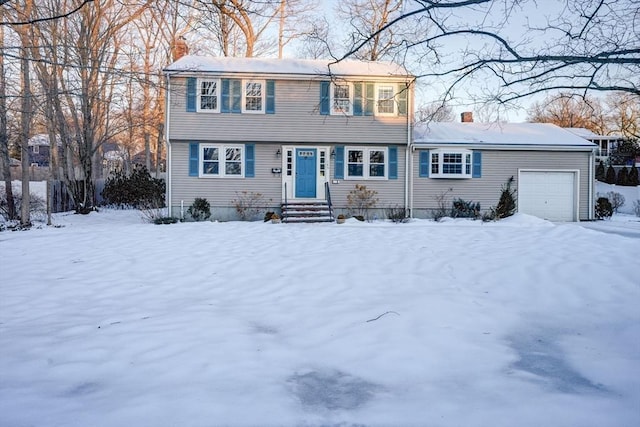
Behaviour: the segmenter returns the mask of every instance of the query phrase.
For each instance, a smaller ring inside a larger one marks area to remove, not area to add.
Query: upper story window
[[[243,104],[242,112],[249,113],[264,113],[265,97],[265,82],[258,80],[243,80]]]
[[[386,162],[387,156],[385,148],[364,148],[348,147],[346,149],[347,177],[355,179],[359,178],[366,179],[386,178]]]
[[[200,144],[200,171],[199,175],[202,177],[243,177],[243,170],[242,166],[243,162],[244,151],[242,146],[223,145],[211,144]]]
[[[333,83],[331,91],[331,114],[352,115],[353,93],[353,85],[350,83]]]
[[[39,154],[39,147],[38,145],[34,145],[33,147],[32,145],[32,152],[35,154]]]
[[[471,178],[472,174],[472,152],[469,150],[441,150],[431,150],[430,169],[430,176],[433,178]]]
[[[198,82],[197,111],[206,112],[219,112],[220,81],[217,79],[199,79]]]
[[[407,116],[408,112],[410,88],[405,83],[391,82],[385,82],[355,81],[351,82],[339,81],[321,81],[320,86],[320,98],[319,111],[321,115],[375,116],[389,116],[394,117]]]
[[[376,87],[376,113],[379,115],[396,115],[396,102],[395,98],[396,90],[396,86],[389,84],[378,84]]]

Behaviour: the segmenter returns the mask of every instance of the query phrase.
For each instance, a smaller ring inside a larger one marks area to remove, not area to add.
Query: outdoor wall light
[[[333,150],[332,148],[330,155],[331,158],[335,158],[336,153],[334,148]]]
[[[281,156],[281,152],[280,148],[278,148],[275,154],[276,154],[276,158],[280,158]]]

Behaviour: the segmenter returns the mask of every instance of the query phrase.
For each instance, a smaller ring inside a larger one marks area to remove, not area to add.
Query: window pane
[[[370,151],[370,163],[384,163],[384,151]]]
[[[245,85],[245,110],[250,111],[262,111],[262,82],[247,82]]]
[[[384,177],[384,164],[380,165],[376,165],[372,164],[370,166],[370,176],[375,177]]]
[[[203,164],[203,174],[219,175],[219,162],[209,162],[205,161]]]
[[[434,174],[438,174],[439,172],[439,154],[437,153],[433,153],[431,156],[431,173]]]
[[[262,95],[262,83],[258,82],[248,82],[246,85],[246,96],[249,97],[261,97]]]
[[[217,94],[217,82],[215,81],[205,81],[201,83],[201,95],[210,95],[212,96]]]
[[[462,153],[443,153],[443,163],[442,174],[462,174],[463,169],[462,168]]]
[[[237,161],[241,160],[241,149],[239,148],[227,148],[226,151],[226,160],[229,161]]]
[[[361,164],[349,164],[348,167],[348,175],[351,176],[363,176],[363,165]]]
[[[363,161],[363,151],[359,150],[349,150],[348,153],[348,162],[351,163],[362,163]]]
[[[241,175],[241,163],[239,162],[231,162],[227,161],[225,165],[225,174],[228,175]]]
[[[350,113],[350,91],[349,85],[344,85],[334,84],[333,88],[333,110],[337,112]]]
[[[241,148],[226,148],[225,153],[225,160],[226,158],[225,167],[225,175],[241,175]]]
[[[334,99],[349,99],[349,86],[347,85],[341,85],[335,84],[334,87]]]
[[[209,110],[213,110],[217,109],[217,81],[202,81],[200,87],[200,109]]]
[[[219,156],[219,149],[214,147],[207,147],[205,148],[204,149],[203,158],[205,161],[210,160],[217,160],[219,159],[218,154]]]
[[[393,86],[380,86],[378,89],[378,113],[394,113],[394,90]]]

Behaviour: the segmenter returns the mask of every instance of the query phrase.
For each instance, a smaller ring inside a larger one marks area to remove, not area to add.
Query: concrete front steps
[[[296,202],[282,203],[281,207],[282,213],[282,222],[287,223],[309,223],[332,222],[335,220],[331,213],[328,203],[326,201],[310,202]]]

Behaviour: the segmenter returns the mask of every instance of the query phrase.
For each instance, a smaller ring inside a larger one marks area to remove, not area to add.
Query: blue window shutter
[[[238,79],[233,79],[235,80],[231,80],[231,113],[241,113],[242,109],[241,105],[242,99],[242,81]]]
[[[472,158],[472,178],[480,178],[482,175],[482,153],[479,151],[473,151]]]
[[[424,150],[419,152],[419,176],[422,177],[429,177],[429,161],[430,155],[429,150]]]
[[[230,83],[229,79],[222,79],[221,84],[222,88],[221,89],[221,113],[230,113]]]
[[[344,146],[336,146],[335,151],[336,154],[335,159],[335,170],[334,175],[336,179],[344,179]]]
[[[192,77],[187,78],[186,107],[186,112],[195,112],[197,108],[196,101],[197,103],[197,79]]]
[[[265,109],[266,114],[275,114],[275,80],[267,80],[266,83],[266,111]]]
[[[199,143],[189,143],[189,176],[198,176],[199,168]]]
[[[398,179],[398,161],[397,159],[398,155],[398,151],[397,147],[389,147],[388,151],[389,159],[389,170],[388,179]]]
[[[359,116],[363,115],[363,82],[355,82],[354,85],[354,92],[353,115],[355,116]]]
[[[404,84],[398,84],[398,94],[397,98],[398,106],[398,115],[403,116],[407,116],[408,105],[408,101],[407,97],[408,91],[408,87]]]
[[[374,115],[375,95],[375,87],[374,83],[366,83],[365,88],[366,95],[365,104],[365,110],[364,114],[367,116],[371,116]]]
[[[255,176],[255,144],[245,144],[245,177],[251,177],[251,178]]]
[[[320,84],[320,115],[329,115],[330,111],[330,99],[329,94],[330,86],[330,82],[326,81],[322,81]]]

